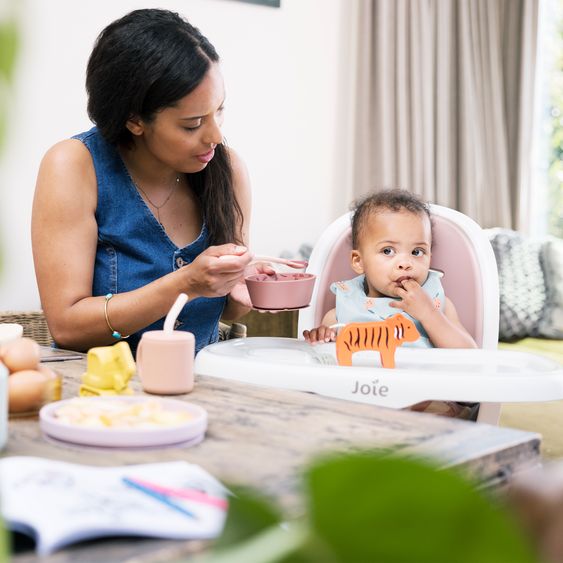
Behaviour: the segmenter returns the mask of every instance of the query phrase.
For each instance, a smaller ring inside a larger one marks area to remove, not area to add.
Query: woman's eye
[[[417,248],[412,251],[412,255],[416,257],[419,257],[424,255],[425,253],[423,249]]]
[[[388,247],[382,249],[383,254],[389,256],[393,255],[394,252],[392,248]]]
[[[183,128],[187,131],[194,131],[200,128],[201,124],[196,125],[198,126],[189,127],[185,127]]]

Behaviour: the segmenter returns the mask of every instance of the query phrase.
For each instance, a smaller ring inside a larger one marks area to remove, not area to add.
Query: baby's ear
[[[363,262],[361,256],[360,251],[356,250],[352,250],[351,253],[351,266],[355,273],[359,274],[363,274],[364,273]]]

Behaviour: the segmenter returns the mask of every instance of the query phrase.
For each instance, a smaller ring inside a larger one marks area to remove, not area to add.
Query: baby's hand
[[[412,279],[407,279],[402,282],[402,287],[397,288],[396,295],[401,298],[401,301],[390,301],[390,307],[401,309],[417,320],[424,324],[425,319],[436,311],[434,304],[431,298],[422,288],[419,283]]]
[[[331,328],[327,326],[321,326],[311,330],[307,330],[303,331],[303,335],[306,341],[313,345],[317,343],[327,343],[336,340],[336,330]]]

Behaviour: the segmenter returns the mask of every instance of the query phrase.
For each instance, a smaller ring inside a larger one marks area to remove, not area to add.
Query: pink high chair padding
[[[332,250],[327,259],[324,267],[322,271],[322,276],[318,276],[317,285],[319,291],[317,295],[317,305],[315,309],[315,320],[312,326],[319,326],[326,312],[335,307],[335,294],[330,290],[330,286],[333,282],[351,279],[357,275],[352,269],[350,265],[351,241],[351,227],[345,230],[335,242]],[[320,288],[328,288],[328,290],[320,291]]]
[[[481,348],[496,349],[498,338],[498,318],[499,314],[498,277],[495,257],[487,237],[478,224],[464,214],[442,206],[430,205],[433,222],[433,243],[431,267],[444,271],[442,282],[447,297],[454,303],[461,322]],[[304,330],[320,325],[326,312],[335,307],[335,295],[329,290],[332,282],[350,279],[356,276],[350,266],[351,237],[350,212],[333,222],[322,234],[312,253],[307,272],[318,275],[310,308],[300,311],[298,331],[299,337]],[[478,420],[496,424],[500,411],[500,404],[481,404]]]
[[[483,299],[480,273],[474,250],[468,238],[458,226],[442,217],[436,216],[433,221],[433,241],[431,267],[443,271],[445,276],[441,280],[446,295],[455,306],[461,323],[473,337],[479,347],[483,347]]]

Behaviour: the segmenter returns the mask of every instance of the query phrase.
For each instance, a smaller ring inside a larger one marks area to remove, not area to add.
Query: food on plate
[[[69,401],[53,412],[57,421],[66,424],[92,428],[123,429],[151,429],[175,426],[185,423],[194,418],[188,411],[168,409],[161,401],[155,399],[141,400],[137,402],[114,400],[109,400],[101,398],[77,398]]]

